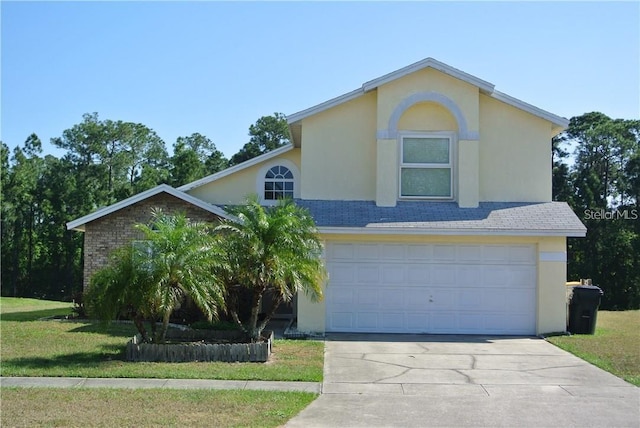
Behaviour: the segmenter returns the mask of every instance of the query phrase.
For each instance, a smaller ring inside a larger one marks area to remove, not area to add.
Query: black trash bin
[[[603,291],[599,287],[591,285],[582,285],[580,286],[575,286],[569,304],[569,316],[568,329],[571,334],[594,334],[596,325],[597,313]]]

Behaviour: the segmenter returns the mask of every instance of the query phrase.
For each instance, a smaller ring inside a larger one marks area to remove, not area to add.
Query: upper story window
[[[294,198],[294,177],[292,172],[286,167],[281,165],[278,165],[271,168],[266,172],[264,180],[264,200],[276,200],[286,198]]]
[[[420,199],[430,198],[435,199],[448,199],[453,198],[453,150],[452,137],[445,135],[415,135],[401,137],[400,169],[400,197]]]

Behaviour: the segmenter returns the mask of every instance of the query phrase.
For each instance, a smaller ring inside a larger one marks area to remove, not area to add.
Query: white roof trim
[[[565,128],[569,125],[569,120],[563,117],[554,114],[539,108],[515,98],[499,91],[495,91],[489,95],[493,98],[534,115],[551,122],[555,125]]]
[[[288,123],[291,124],[300,120],[336,106],[356,98],[364,94],[363,88],[357,89],[314,106],[296,113],[290,115],[286,118]]]
[[[255,165],[273,158],[289,151],[294,148],[293,144],[289,144],[284,146],[248,160],[239,164],[197,180],[177,188],[177,190],[184,192],[201,186],[227,176],[239,171]]]
[[[564,128],[568,126],[569,120],[495,90],[493,84],[431,58],[430,57],[380,77],[364,83],[362,87],[314,106],[287,116],[287,120],[290,125],[303,119],[329,109],[356,98],[382,85],[422,69],[429,67],[466,82],[479,88],[481,92],[512,106],[549,121],[556,125]]]
[[[548,230],[543,229],[535,230],[513,229],[477,228],[461,228],[457,229],[449,228],[430,228],[408,227],[389,227],[379,226],[377,227],[318,227],[319,234],[345,234],[368,235],[421,235],[476,236],[480,235],[487,236],[548,236],[571,237],[582,237],[586,236],[586,228],[583,230],[572,229],[560,230],[556,229]]]
[[[491,93],[494,89],[494,85],[490,83],[431,58],[427,58],[365,83],[361,86],[365,92],[375,89],[382,85],[403,77],[407,75],[426,68],[432,68],[434,69],[478,87],[482,92]]]
[[[232,217],[219,207],[207,203],[203,201],[178,190],[165,184],[160,185],[106,207],[100,209],[90,214],[67,223],[67,230],[73,230],[84,231],[84,225],[90,222],[146,199],[161,193],[167,193],[186,202],[196,206],[221,217],[228,219],[232,219]]]

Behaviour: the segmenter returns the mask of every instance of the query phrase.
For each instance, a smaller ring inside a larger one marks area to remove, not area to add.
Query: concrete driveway
[[[422,427],[435,426],[462,427],[596,427],[640,427],[640,396],[638,388],[538,338],[423,335],[338,334],[329,336],[326,343],[323,394],[299,415],[288,422],[287,427]]]

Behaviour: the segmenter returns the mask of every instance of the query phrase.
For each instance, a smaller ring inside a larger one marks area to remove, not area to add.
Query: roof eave
[[[334,98],[301,111],[291,114],[286,117],[287,121],[290,125],[303,119],[318,113],[354,99],[357,98],[365,93],[361,87],[357,89]]]
[[[284,146],[238,164],[221,171],[178,187],[177,190],[182,192],[186,192],[237,172],[255,165],[273,158],[289,151],[294,148],[293,142]]]
[[[477,87],[484,93],[493,93],[495,85],[491,83],[462,71],[429,57],[380,77],[364,83],[362,87],[365,93],[382,85],[403,77],[407,75],[426,68],[432,68],[450,76],[458,79]]]
[[[160,185],[103,208],[97,210],[92,213],[71,221],[66,224],[68,230],[74,230],[84,232],[86,224],[141,201],[161,193],[166,193],[218,216],[227,219],[233,218],[222,209],[216,206],[203,201],[178,190],[165,184]]]
[[[569,119],[559,116],[539,108],[499,91],[495,91],[489,95],[495,99],[517,108],[518,108],[540,118],[547,120],[557,127],[564,129],[569,125]]]
[[[391,227],[380,226],[376,227],[318,227],[319,233],[323,235],[334,234],[377,235],[435,235],[458,236],[532,236],[547,237],[551,236],[556,237],[582,237],[586,236],[586,229],[542,229],[532,230],[522,229],[466,228],[432,228],[410,227]]]

